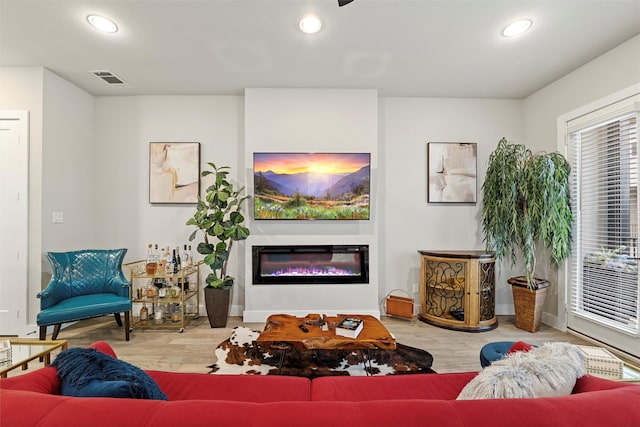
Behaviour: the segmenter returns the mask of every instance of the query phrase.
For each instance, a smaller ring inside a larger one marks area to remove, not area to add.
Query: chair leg
[[[55,324],[54,326],[54,330],[52,336],[52,340],[56,340],[60,331],[61,327],[61,324]]]
[[[129,312],[125,312],[124,314],[125,322],[125,340],[128,341],[129,341],[130,337],[130,314]]]
[[[115,313],[114,314],[114,315],[116,322],[119,327],[122,327],[122,323],[121,316],[119,312]]]
[[[39,340],[46,340],[46,336],[47,326],[40,326],[39,329]]]

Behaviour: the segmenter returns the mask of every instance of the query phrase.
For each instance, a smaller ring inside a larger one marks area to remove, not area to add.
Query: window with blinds
[[[638,115],[636,110],[612,117],[598,123],[585,123],[582,128],[574,129],[569,132],[569,155],[572,166],[572,208],[575,215],[574,234],[574,248],[570,261],[571,313],[636,336],[640,331],[638,320],[640,315],[638,273]]]

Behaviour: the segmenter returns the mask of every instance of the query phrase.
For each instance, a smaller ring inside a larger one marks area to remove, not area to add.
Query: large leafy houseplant
[[[233,286],[235,279],[226,273],[233,242],[247,239],[250,233],[249,229],[243,225],[245,219],[240,211],[243,204],[250,196],[240,196],[245,187],[236,190],[227,178],[230,167],[226,166],[217,167],[214,163],[207,163],[211,169],[203,171],[201,175],[205,177],[213,174],[213,182],[206,190],[204,199],[199,196],[196,211],[186,224],[197,227],[189,237],[190,242],[194,239],[199,231],[203,232],[204,241],[199,243],[196,251],[204,256],[203,263],[209,266],[211,270],[206,279],[207,287],[228,289]]]
[[[549,249],[551,266],[556,268],[570,254],[572,239],[571,231],[573,216],[570,205],[569,176],[571,168],[564,156],[557,152],[547,153],[533,153],[523,145],[511,143],[502,138],[494,152],[490,155],[485,180],[483,186],[482,224],[485,242],[488,250],[494,251],[498,260],[509,256],[515,265],[518,254],[522,256],[524,263],[524,275],[529,289],[536,289],[539,283],[534,277],[536,265],[536,244],[541,243]]]

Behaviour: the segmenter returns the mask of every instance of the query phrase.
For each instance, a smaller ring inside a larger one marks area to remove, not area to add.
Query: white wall
[[[511,140],[522,140],[522,102],[517,100],[394,98],[382,98],[380,102],[380,149],[381,167],[384,171],[384,181],[381,192],[381,268],[381,297],[385,296],[391,290],[398,288],[418,296],[417,291],[420,280],[420,260],[417,250],[457,250],[484,249],[480,219],[482,194],[481,189],[488,157],[503,136]],[[477,142],[477,204],[459,204],[427,203],[427,142]],[[506,283],[506,277],[500,268],[496,286],[496,311],[500,314],[513,313],[510,287]]]
[[[95,179],[94,172],[96,160],[94,152],[94,97],[53,73],[45,68],[44,73],[43,121],[44,137],[42,151],[43,158],[42,171],[42,250],[58,252],[93,248],[97,243],[94,236],[96,225],[94,214]],[[63,213],[63,223],[53,223],[52,216],[53,211]],[[50,264],[46,261],[44,271],[51,272]]]
[[[377,196],[380,180],[377,128],[378,106],[377,90],[298,89],[246,89],[245,94],[245,140],[244,153],[246,181],[250,189],[253,185],[252,166],[254,152],[360,152],[371,153],[371,220],[344,221],[256,221],[248,214],[248,225],[252,232],[245,245],[245,279],[238,288],[245,291],[246,301],[244,316],[245,321],[264,321],[269,314],[284,312],[292,314],[323,313],[330,315],[339,312],[355,312],[378,315],[379,259],[378,255],[379,201]],[[370,283],[346,285],[251,285],[251,246],[265,244],[369,244]]]
[[[146,247],[149,242],[172,247],[189,243],[188,238],[194,228],[185,224],[195,210],[195,205],[149,204],[149,142],[201,142],[201,168],[208,162],[232,166],[232,180],[239,180],[241,175],[239,150],[242,146],[242,130],[243,98],[231,96],[147,96],[125,97],[96,97],[95,152],[95,189],[96,240],[103,247],[128,247],[125,263],[146,257]],[[236,246],[230,269],[232,275],[240,270],[238,266],[245,254]],[[235,291],[232,302],[232,314],[239,315],[243,304],[243,295]],[[201,191],[206,188],[208,182],[202,182]],[[202,271],[203,275],[209,274],[204,267]]]
[[[565,151],[564,142],[557,139],[557,117],[632,85],[640,82],[640,34],[549,85],[524,100],[524,141],[535,151]],[[543,320],[546,323],[561,329],[565,327],[566,322],[564,309],[565,303],[565,284],[563,276],[548,267],[548,257],[543,253],[538,259],[538,270],[556,286],[552,286],[548,292]]]

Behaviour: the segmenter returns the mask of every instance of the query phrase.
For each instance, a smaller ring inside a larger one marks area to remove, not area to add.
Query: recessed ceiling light
[[[503,29],[502,34],[505,37],[513,37],[521,34],[527,31],[532,25],[532,21],[528,19],[524,19],[513,22]]]
[[[117,25],[112,21],[107,18],[97,15],[88,15],[87,20],[92,26],[99,30],[110,33],[115,33],[118,29]]]
[[[307,34],[315,34],[321,29],[322,25],[321,21],[316,16],[310,15],[305,17],[300,21],[299,26],[300,30]]]

